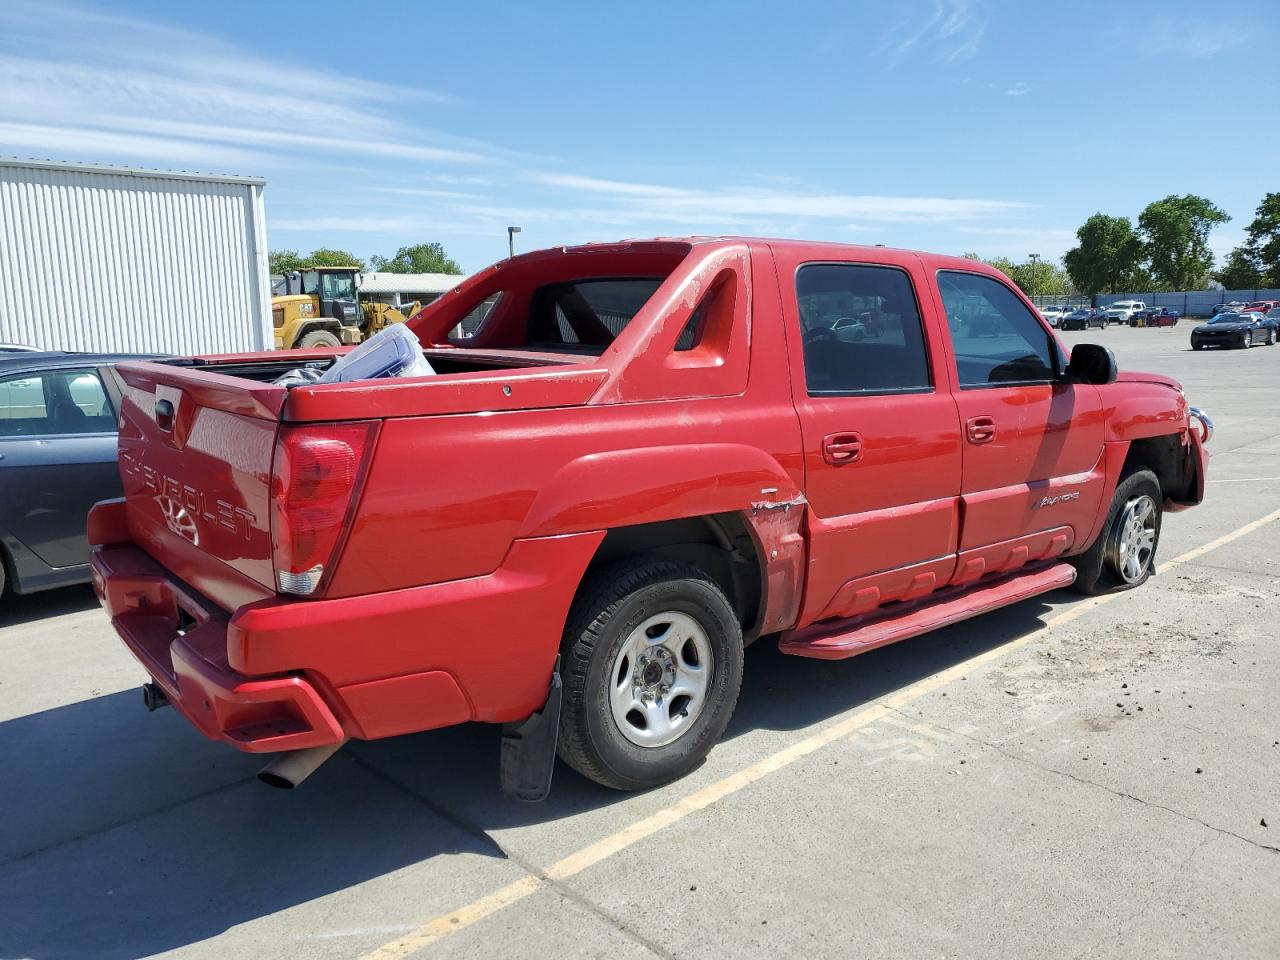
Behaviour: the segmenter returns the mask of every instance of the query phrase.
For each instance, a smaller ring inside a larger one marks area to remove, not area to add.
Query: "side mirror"
[[[1097,384],[1108,384],[1116,381],[1118,374],[1118,368],[1113,352],[1107,347],[1096,344],[1082,343],[1075,346],[1071,351],[1070,360],[1065,372],[1067,376],[1084,383]]]

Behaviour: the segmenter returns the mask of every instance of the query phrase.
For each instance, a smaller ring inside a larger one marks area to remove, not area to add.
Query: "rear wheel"
[[[339,338],[331,332],[323,330],[308,332],[300,340],[298,346],[302,348],[325,348],[342,346]]]
[[[1161,528],[1163,499],[1156,475],[1146,468],[1129,473],[1118,485],[1101,532],[1087,552],[1070,559],[1078,572],[1074,587],[1078,592],[1093,595],[1136,587],[1145,582],[1152,572]]]
[[[731,605],[712,578],[691,564],[660,560],[626,562],[605,568],[583,585],[567,624],[562,651],[563,702],[559,744],[561,758],[584,776],[617,790],[640,790],[675,780],[698,767],[725,729],[736,703],[741,682],[743,649],[741,628]]]

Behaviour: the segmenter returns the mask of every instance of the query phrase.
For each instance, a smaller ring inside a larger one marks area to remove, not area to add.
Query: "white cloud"
[[[193,164],[202,172],[226,172],[215,167],[243,170],[261,165],[268,159],[260,153],[212,144],[163,137],[155,137],[81,127],[41,124],[12,123],[0,121],[0,153],[16,153],[20,148],[41,159],[95,161],[108,157],[116,160],[138,158],[174,164]]]
[[[1143,56],[1149,57],[1174,55],[1201,59],[1219,56],[1241,45],[1252,35],[1250,31],[1239,26],[1213,21],[1176,20],[1166,18],[1145,26],[1143,42],[1138,46]]]
[[[617,210],[637,218],[691,222],[726,223],[782,218],[871,220],[881,222],[941,222],[984,217],[1024,208],[1027,204],[999,199],[924,197],[803,192],[752,187],[703,190],[610,180],[585,176],[535,174],[535,179],[573,190],[609,196]]]
[[[1007,96],[1022,96],[1028,94],[1031,89],[1024,81],[1018,81],[1004,91]]]
[[[978,0],[933,0],[929,13],[922,16],[918,3],[901,4],[902,16],[885,36],[881,49],[893,60],[901,60],[910,54],[923,53],[947,64],[971,59],[979,52],[986,29],[988,16],[983,6]]]
[[[61,127],[91,127],[100,131],[94,142],[126,144],[132,136],[149,157],[188,156],[192,139],[225,145],[249,145],[294,160],[345,154],[449,164],[486,162],[490,147],[416,128],[407,135],[396,113],[398,107],[449,102],[442,94],[318,69],[301,61],[252,55],[218,38],[123,15],[59,4],[19,2],[0,5],[0,121]],[[222,152],[238,162],[254,154]],[[160,143],[166,139],[174,143],[167,151]]]

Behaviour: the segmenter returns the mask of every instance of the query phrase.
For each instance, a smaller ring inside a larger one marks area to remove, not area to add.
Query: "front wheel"
[[[1102,530],[1089,549],[1071,560],[1078,573],[1074,587],[1078,592],[1095,595],[1117,590],[1131,589],[1144,583],[1154,570],[1154,562],[1161,528],[1163,498],[1157,477],[1149,469],[1139,469],[1125,476],[1117,486]]]
[[[324,330],[310,332],[303,336],[297,346],[304,349],[315,348],[328,348],[341,346],[341,341],[335,334]]]
[[[602,569],[584,584],[569,616],[562,648],[564,693],[559,742],[560,757],[581,774],[605,786],[622,790],[646,789],[680,778],[698,767],[725,729],[735,707],[742,678],[743,642],[739,619],[722,591],[706,573],[691,564],[662,560],[622,562]]]

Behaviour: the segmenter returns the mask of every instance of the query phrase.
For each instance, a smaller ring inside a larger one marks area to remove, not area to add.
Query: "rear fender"
[[[754,503],[792,501],[801,494],[783,466],[761,449],[740,444],[699,444],[618,450],[585,455],[566,464],[539,493],[529,511],[517,538],[540,537],[752,509]],[[596,491],[609,491],[603,498]]]
[[[749,524],[760,561],[764,603],[760,624],[762,633],[783,629],[795,623],[804,581],[805,543],[803,534],[806,499],[786,470],[772,457],[759,448],[737,444],[704,444],[631,449],[592,454],[571,461],[543,488],[526,517],[519,538],[551,536],[726,513],[739,513]],[[610,491],[606,499],[595,495],[598,490]]]

